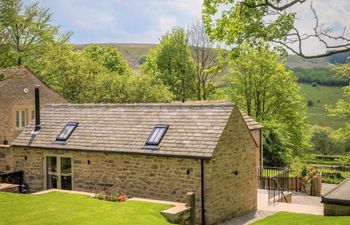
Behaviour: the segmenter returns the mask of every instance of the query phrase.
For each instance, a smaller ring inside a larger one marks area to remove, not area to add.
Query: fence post
[[[190,223],[191,225],[195,225],[196,223],[196,217],[195,213],[196,209],[196,201],[195,194],[193,192],[189,192],[188,194],[187,192],[187,197],[186,206],[189,207],[190,207]]]

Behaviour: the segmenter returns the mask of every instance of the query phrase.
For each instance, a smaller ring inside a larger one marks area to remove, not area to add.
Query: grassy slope
[[[302,214],[284,212],[280,212],[278,213],[267,217],[252,224],[255,225],[320,225],[318,224],[327,225],[348,225],[350,222],[350,216],[344,216],[340,217],[332,216],[321,216]]]
[[[153,225],[169,224],[166,220],[159,212],[170,207],[165,205],[142,202],[129,201],[120,203],[103,201],[87,197],[87,196],[63,193],[53,192],[48,194],[38,195],[24,195],[8,193],[0,193],[0,223],[5,225],[10,224],[40,225],[42,224],[59,225],[63,224],[68,225],[77,225],[81,224],[86,225],[105,224],[103,225],[114,224],[155,224]]]
[[[139,67],[138,60],[139,60],[141,56],[146,55],[149,51],[157,46],[157,44],[152,44],[132,43],[105,43],[111,45],[119,49],[129,63],[130,66],[138,71]],[[298,67],[308,68],[313,67],[328,67],[329,65],[326,61],[325,59],[304,59],[298,56],[294,55],[289,55],[288,58],[287,63],[287,67],[291,68]],[[88,44],[78,44],[74,45],[75,48],[80,49],[86,46]]]
[[[338,128],[343,126],[345,121],[343,120],[327,116],[327,112],[324,105],[334,105],[338,99],[342,97],[342,91],[341,87],[336,87],[319,85],[316,87],[312,87],[311,84],[300,84],[301,88],[301,92],[307,100],[311,100],[314,102],[314,106],[308,107],[309,121],[312,124],[319,124],[323,126],[330,126],[334,128]],[[319,99],[319,103],[317,102]]]
[[[295,55],[289,55],[287,61],[286,66],[290,68],[299,67],[305,68],[324,67],[329,67],[329,63],[327,62],[325,58],[317,59],[305,59]]]

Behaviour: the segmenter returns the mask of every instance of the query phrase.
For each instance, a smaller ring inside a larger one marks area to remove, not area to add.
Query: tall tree
[[[277,160],[268,163],[284,162],[292,155],[300,155],[307,146],[307,141],[305,132],[306,126],[306,105],[304,100],[299,93],[299,87],[296,82],[296,79],[292,72],[286,70],[284,61],[281,62],[280,56],[270,52],[269,46],[261,46],[257,48],[245,43],[241,47],[241,54],[230,59],[231,71],[229,94],[232,101],[238,104],[239,107],[265,126],[265,133],[264,131],[265,143],[264,148],[266,151],[266,159],[272,160],[279,156]]]
[[[197,100],[206,100],[215,87],[214,84],[215,79],[219,73],[222,68],[219,58],[219,50],[215,48],[215,47],[209,36],[206,33],[204,25],[200,21],[196,21],[189,27],[187,33],[195,64],[195,69],[197,89]]]
[[[260,40],[278,45],[304,58],[318,58],[333,55],[338,53],[350,51],[350,38],[343,35],[345,31],[339,34],[332,33],[332,29],[320,23],[317,12],[312,4],[312,0],[204,0],[203,11],[203,20],[211,37],[217,41],[223,42],[229,46],[236,47],[245,41],[250,41],[254,43]],[[297,27],[295,22],[298,17],[295,9],[298,4],[304,7],[309,7],[310,11],[314,18],[314,24],[313,31],[309,33],[301,28]],[[305,53],[304,45],[311,41],[318,42],[324,46],[323,52],[309,55]]]
[[[161,37],[160,44],[155,49],[151,51],[147,57],[146,63],[142,65],[142,69],[145,74],[155,75],[166,85],[167,85],[174,95],[176,100],[185,101],[194,97],[195,87],[194,64],[186,35],[184,29],[180,28],[174,28],[172,31],[167,33]]]
[[[0,58],[7,61],[0,62],[0,66],[10,66],[26,64],[37,59],[45,50],[45,46],[50,43],[57,42],[66,42],[71,34],[67,33],[59,33],[59,27],[53,25],[51,19],[52,15],[49,10],[40,6],[38,2],[26,5],[20,0],[0,0],[0,31],[2,42],[0,46],[0,53],[3,57]]]

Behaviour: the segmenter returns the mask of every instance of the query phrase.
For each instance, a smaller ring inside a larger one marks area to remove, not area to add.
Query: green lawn
[[[309,122],[312,124],[318,124],[324,126],[328,126],[332,127],[336,129],[344,126],[345,121],[343,120],[328,116],[328,113],[325,108],[325,105],[335,105],[338,99],[342,97],[342,87],[330,86],[318,85],[314,87],[310,84],[300,83],[301,91],[302,95],[308,100],[312,100],[315,106],[308,107]]]
[[[327,216],[321,216],[302,214],[284,212],[280,212],[278,213],[267,217],[252,224],[255,225],[349,225],[350,223],[350,216],[337,217]]]
[[[71,225],[78,225],[80,224],[89,225],[104,224],[102,225],[115,224],[155,224],[153,225],[169,224],[166,220],[159,212],[170,207],[169,205],[165,205],[143,202],[129,201],[120,203],[94,199],[86,196],[73,194],[54,192],[51,193],[39,195],[24,195],[8,193],[0,193],[0,224],[8,225],[12,224],[21,225],[19,224],[32,225],[56,225]]]

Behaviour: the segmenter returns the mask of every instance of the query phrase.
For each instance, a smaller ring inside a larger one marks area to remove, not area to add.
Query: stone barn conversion
[[[235,105],[228,103],[185,103],[183,104],[152,104],[88,105],[58,104],[46,105],[41,112],[41,123],[31,123],[14,141],[10,156],[13,163],[13,170],[24,170],[24,179],[33,192],[53,188],[93,192],[97,192],[107,187],[116,192],[125,191],[129,196],[174,201],[185,202],[187,192],[194,192],[196,196],[196,214],[198,223],[212,224],[247,213],[257,207],[256,178],[256,150],[258,146],[241,113]]]

